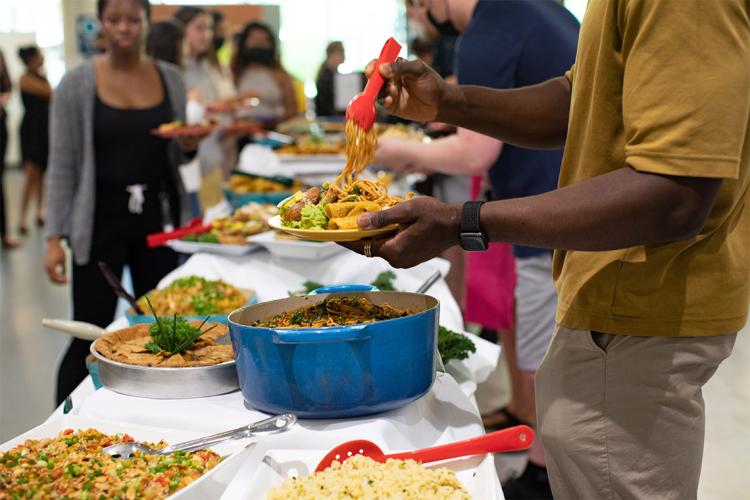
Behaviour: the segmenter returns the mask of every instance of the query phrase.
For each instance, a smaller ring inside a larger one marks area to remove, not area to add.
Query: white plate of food
[[[268,496],[272,489],[281,485],[286,480],[293,477],[298,478],[295,482],[295,492],[298,496],[286,496],[286,498],[313,498],[303,494],[307,485],[298,479],[308,477],[329,450],[300,450],[279,449],[267,451],[250,482],[238,478],[228,488],[222,500],[285,498],[281,496]],[[455,477],[466,492],[466,498],[489,500],[502,498],[492,455],[482,455],[424,465],[424,468],[433,471],[440,469],[447,469],[455,473]],[[373,471],[373,477],[366,472],[358,477],[354,487],[372,486],[376,486],[374,477],[378,477],[378,472]],[[343,486],[341,474],[323,481],[323,487],[332,489]],[[321,498],[336,498],[335,494],[319,494],[321,483],[317,482],[314,486]],[[249,485],[249,489],[237,487],[242,483]],[[282,495],[288,495],[289,491],[276,490]],[[430,498],[430,495],[419,495],[414,498]],[[384,480],[388,481],[388,475],[384,470],[385,475]],[[388,494],[381,490],[379,494]],[[381,486],[389,488],[387,484]]]
[[[70,415],[66,415],[51,419],[27,432],[0,445],[0,480],[9,493],[22,493],[35,487],[47,488],[40,481],[48,475],[57,477],[52,484],[54,494],[41,490],[37,493],[44,497],[69,495],[78,498],[98,498],[102,495],[112,499],[118,494],[125,495],[129,486],[139,492],[148,491],[154,493],[153,498],[216,498],[221,494],[234,476],[249,450],[252,440],[228,441],[211,447],[210,453],[196,452],[190,455],[190,465],[183,454],[182,461],[176,460],[174,455],[166,457],[153,456],[147,461],[114,459],[96,450],[112,438],[114,442],[125,439],[154,443],[163,440],[170,444],[203,437],[193,432],[121,424]],[[17,446],[23,446],[27,454],[22,457]],[[20,468],[24,473],[15,473]]]
[[[179,253],[189,254],[202,253],[206,253],[229,256],[242,256],[247,255],[259,249],[259,245],[249,242],[242,244],[226,244],[196,241],[174,240],[170,240],[166,245]]]
[[[346,249],[332,242],[323,242],[302,240],[296,237],[274,231],[270,231],[250,237],[248,240],[253,243],[261,246],[268,250],[272,255],[282,258],[305,260],[318,260],[325,259],[339,253]]]

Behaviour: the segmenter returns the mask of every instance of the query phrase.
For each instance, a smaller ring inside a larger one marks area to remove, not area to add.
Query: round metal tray
[[[213,396],[233,392],[240,388],[234,359],[216,365],[196,367],[151,367],[126,364],[108,359],[95,350],[98,340],[91,343],[90,350],[96,360],[100,382],[105,387],[119,393],[132,396],[156,399],[183,399]]]

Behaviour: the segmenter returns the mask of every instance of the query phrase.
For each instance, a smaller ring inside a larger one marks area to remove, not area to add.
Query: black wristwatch
[[[486,235],[482,230],[480,224],[480,211],[484,201],[469,201],[463,205],[460,224],[460,244],[464,251],[484,251],[488,249],[488,241]]]

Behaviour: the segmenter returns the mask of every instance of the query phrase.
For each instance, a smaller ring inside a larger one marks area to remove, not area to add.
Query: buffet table
[[[497,365],[500,350],[497,346],[475,337],[477,352],[464,362],[449,362],[445,373],[438,373],[431,391],[420,399],[398,410],[366,417],[335,420],[302,420],[289,432],[236,443],[228,462],[213,478],[174,496],[181,498],[262,498],[266,481],[275,474],[281,476],[287,471],[282,464],[293,463],[298,473],[306,464],[316,463],[330,448],[350,439],[370,439],[387,451],[410,450],[459,440],[483,434],[483,429],[474,398],[477,383],[487,379]],[[48,426],[60,418],[144,427],[167,435],[177,431],[193,435],[210,434],[249,424],[268,416],[246,406],[239,391],[219,396],[198,399],[162,400],[139,398],[119,394],[105,388],[95,391],[89,377],[71,395],[73,406],[69,416],[59,407],[47,422]],[[197,274],[209,279],[222,279],[238,287],[254,289],[260,302],[288,296],[289,291],[301,289],[304,281],[311,280],[326,284],[343,283],[370,283],[380,272],[391,269],[382,259],[369,259],[350,252],[341,252],[324,261],[280,260],[263,250],[243,257],[228,257],[204,254],[195,254],[183,265],[164,278],[160,287],[179,277]],[[503,498],[493,459],[489,456],[455,461],[454,466],[475,498]],[[427,292],[440,300],[440,324],[455,330],[462,330],[461,313],[445,282],[441,279]],[[412,269],[396,271],[396,289],[414,290],[437,269],[447,274],[448,262],[434,259]],[[123,317],[110,325],[109,331],[128,325]],[[284,462],[284,456],[295,460]]]

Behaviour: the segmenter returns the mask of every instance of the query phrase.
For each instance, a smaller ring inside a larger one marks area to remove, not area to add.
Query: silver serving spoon
[[[188,452],[199,450],[226,440],[247,438],[259,434],[274,434],[284,432],[293,427],[297,420],[296,416],[292,414],[283,414],[228,431],[181,443],[171,445],[161,449],[154,449],[142,443],[137,442],[127,443],[120,443],[108,446],[101,450],[116,458],[131,458],[135,452],[145,455],[168,455],[177,451],[184,451]]]

